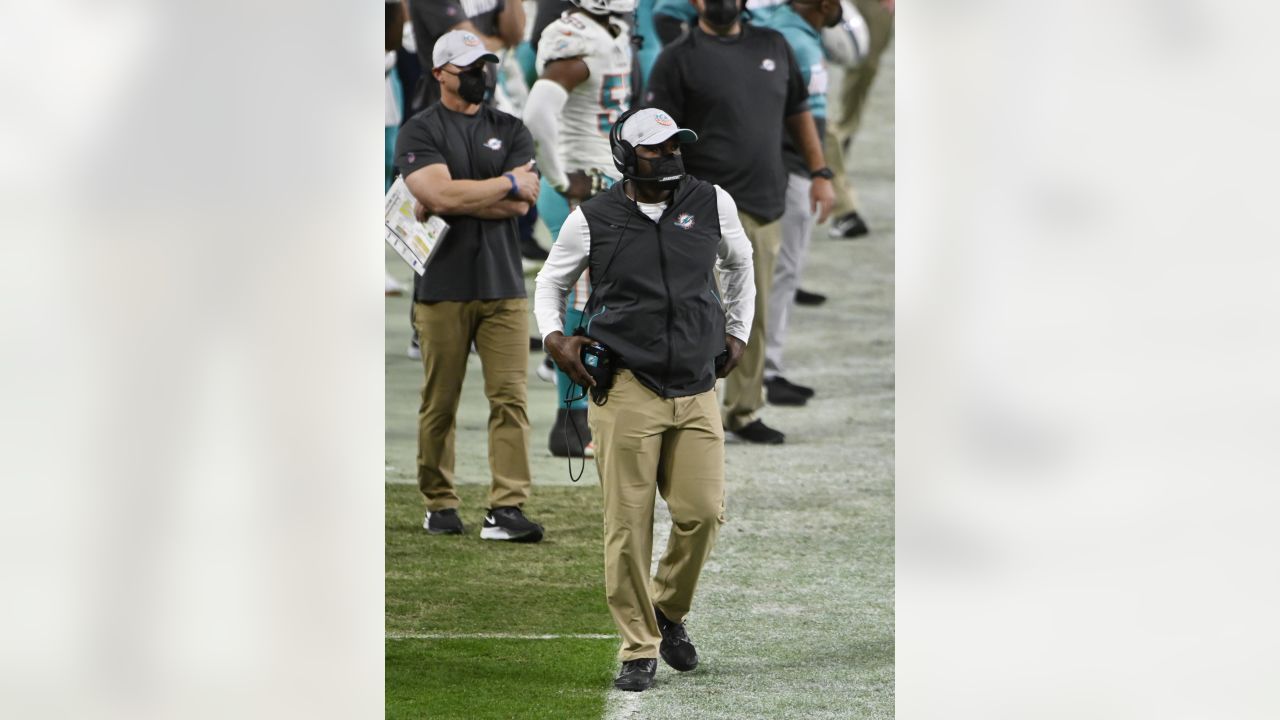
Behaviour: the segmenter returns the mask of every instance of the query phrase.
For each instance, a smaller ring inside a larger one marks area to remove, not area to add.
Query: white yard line
[[[526,634],[504,633],[393,633],[386,633],[386,639],[393,640],[441,640],[466,639],[532,640],[553,640],[566,639],[589,640],[617,640],[617,635],[601,634]]]
[[[627,720],[636,716],[639,711],[642,693],[611,690],[607,699],[605,713],[603,720]]]

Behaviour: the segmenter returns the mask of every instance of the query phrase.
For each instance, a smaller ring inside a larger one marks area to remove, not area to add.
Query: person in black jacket
[[[742,0],[694,0],[699,13],[697,26],[661,52],[652,70],[642,104],[667,110],[676,122],[697,132],[702,140],[690,149],[684,161],[693,175],[721,185],[732,194],[752,246],[757,296],[751,339],[738,372],[725,383],[722,413],[725,428],[749,443],[779,444],[785,442],[785,434],[765,424],[758,414],[765,402],[764,382],[767,303],[782,238],[781,226],[787,182],[782,150],[784,132],[792,139],[810,178],[810,210],[824,223],[834,201],[830,168],[826,168],[820,138],[808,106],[808,88],[787,40],[778,32],[741,21]]]
[[[624,665],[614,685],[623,690],[642,691],[652,684],[658,654],[677,671],[693,670],[699,658],[683,627],[698,579],[724,516],[724,434],[714,387],[738,364],[747,343],[755,309],[752,252],[732,198],[722,188],[684,174],[679,145],[698,139],[663,111],[651,108],[623,114],[611,135],[615,162],[626,179],[571,212],[536,281],[535,312],[545,346],[558,366],[583,388],[597,385],[580,361],[584,345],[603,344],[618,370],[604,402],[588,406],[604,503],[605,577],[607,602],[624,641],[619,656]],[[588,266],[593,285],[580,334],[564,335],[565,294]],[[656,576],[649,577],[655,493],[664,497],[672,515],[672,530]]]

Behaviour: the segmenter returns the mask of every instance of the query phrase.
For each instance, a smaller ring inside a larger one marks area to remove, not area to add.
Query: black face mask
[[[843,19],[843,3],[837,3],[837,12],[834,19],[827,21],[825,27],[830,28],[836,27]]]
[[[705,0],[702,18],[711,26],[718,29],[724,29],[733,25],[741,13],[737,0]]]
[[[475,104],[483,102],[487,88],[486,75],[482,66],[459,73],[451,73],[459,79],[458,95],[468,103]]]
[[[648,161],[651,171],[649,175],[641,176],[637,181],[655,184],[658,188],[666,190],[674,189],[685,175],[685,170],[681,155],[664,155]]]

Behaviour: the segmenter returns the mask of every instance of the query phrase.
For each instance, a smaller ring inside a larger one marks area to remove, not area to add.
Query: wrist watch
[[[810,178],[815,179],[820,177],[831,181],[834,177],[834,174],[829,167],[825,166],[821,168],[810,172]]]

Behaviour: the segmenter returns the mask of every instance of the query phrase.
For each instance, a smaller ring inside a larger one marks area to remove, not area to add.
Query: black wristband
[[[825,166],[821,168],[810,172],[810,178],[813,179],[820,177],[829,180],[833,180],[834,174],[829,167]]]

